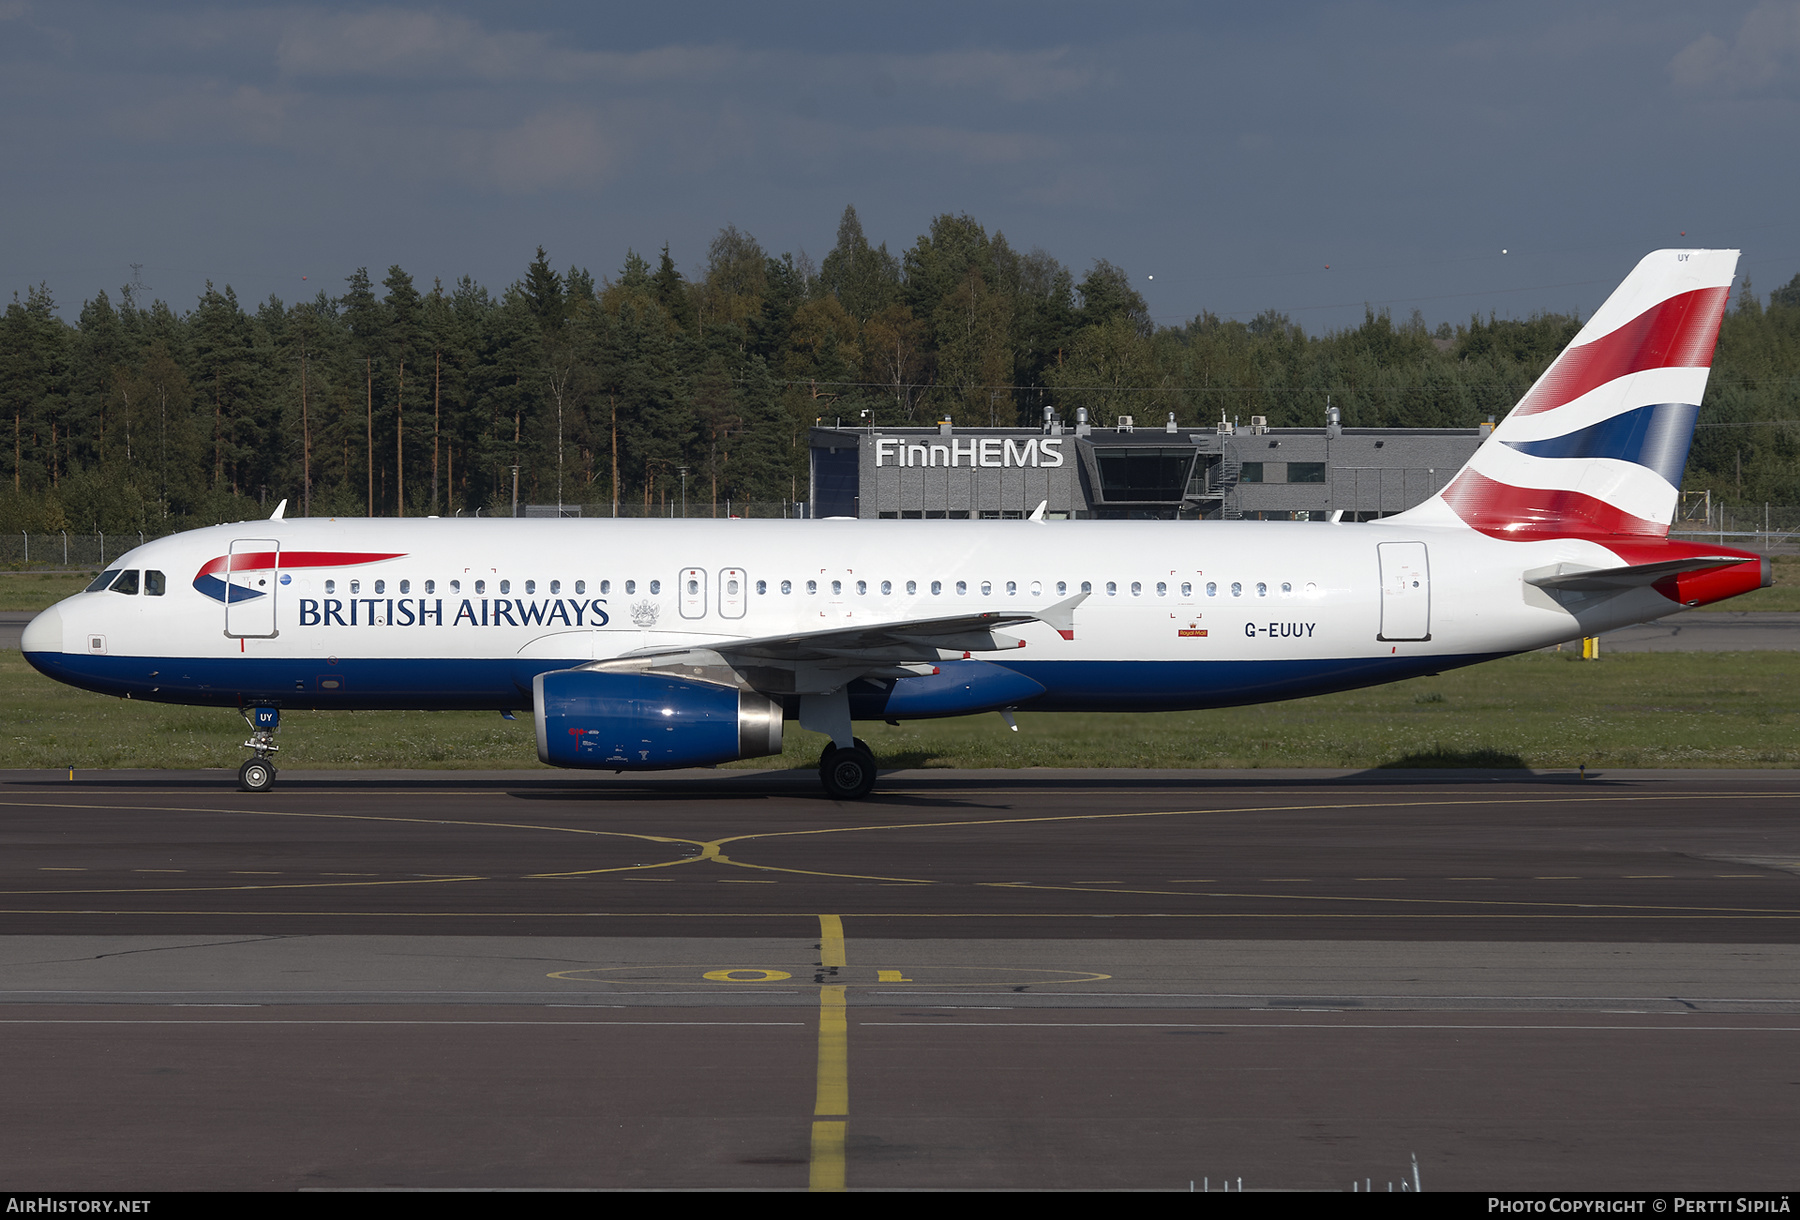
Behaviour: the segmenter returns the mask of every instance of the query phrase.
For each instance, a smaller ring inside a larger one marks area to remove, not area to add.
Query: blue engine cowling
[[[783,708],[764,696],[725,686],[646,673],[617,673],[587,670],[563,670],[539,674],[534,680],[534,714],[539,760],[560,767],[624,770],[651,770],[698,766],[781,753]]]

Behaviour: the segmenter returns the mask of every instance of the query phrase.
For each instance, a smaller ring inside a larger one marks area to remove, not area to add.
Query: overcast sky
[[[1081,273],[1099,257],[1124,267],[1166,325],[1206,310],[1243,318],[1277,307],[1315,333],[1359,322],[1365,302],[1437,321],[1595,307],[1646,250],[1669,245],[1738,246],[1759,293],[1800,273],[1800,3],[1403,3],[1271,4],[830,3],[153,5],[0,0],[0,290],[46,281],[69,318],[83,299],[128,282],[135,262],[154,294],[188,310],[208,278],[251,302],[340,292],[351,270],[401,264],[423,286],[467,275],[497,291],[519,277],[540,243],[556,263],[614,275],[629,249],[670,252],[692,276],[718,228],[735,223],[771,250],[826,254],[845,203],[856,205],[871,241],[904,250],[939,212],[967,212],[1023,250],[1039,245]]]

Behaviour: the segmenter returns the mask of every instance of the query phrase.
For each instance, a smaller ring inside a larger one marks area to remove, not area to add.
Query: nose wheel
[[[265,792],[274,786],[277,772],[273,764],[265,758],[253,758],[242,763],[239,773],[239,784],[242,791],[249,792]]]
[[[274,786],[277,771],[270,757],[279,747],[273,741],[279,722],[279,708],[258,706],[241,710],[252,731],[251,738],[243,744],[254,752],[254,756],[242,764],[239,771],[239,786],[242,791],[254,793],[268,791]]]

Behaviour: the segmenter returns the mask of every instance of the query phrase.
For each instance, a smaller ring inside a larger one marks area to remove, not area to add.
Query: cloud
[[[595,184],[605,178],[619,157],[621,140],[607,132],[599,116],[588,112],[550,112],[533,115],[511,129],[483,137],[479,151],[467,161],[469,170],[506,194],[527,194],[550,188]]]
[[[286,76],[364,77],[493,83],[549,81],[642,84],[698,78],[721,70],[735,55],[725,48],[671,46],[634,53],[595,52],[559,46],[551,32],[490,30],[467,18],[411,9],[384,8],[353,14],[310,13],[293,21],[282,33],[275,53],[279,69]]]
[[[939,52],[893,61],[896,75],[901,81],[911,81],[942,89],[990,92],[1007,101],[1036,101],[1081,90],[1095,81],[1096,73],[1090,68],[1068,64],[1068,48],[1016,52],[980,49]]]
[[[1745,94],[1792,90],[1800,81],[1800,3],[1765,4],[1749,12],[1731,42],[1709,33],[1681,50],[1669,64],[1673,84],[1688,91]]]

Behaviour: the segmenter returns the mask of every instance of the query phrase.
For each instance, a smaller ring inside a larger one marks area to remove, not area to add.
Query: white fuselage
[[[121,556],[110,569],[162,573],[163,594],[88,591],[61,602],[29,627],[24,649],[41,670],[91,689],[172,702],[364,707],[516,707],[528,700],[532,674],[658,647],[690,647],[956,614],[1044,608],[1086,590],[1070,640],[1043,622],[1009,628],[1025,646],[977,657],[1027,673],[1047,690],[1040,707],[1121,709],[1214,706],[1359,686],[1543,646],[1669,612],[1672,602],[1648,587],[1599,598],[1585,609],[1524,583],[1524,572],[1562,562],[1609,568],[1621,561],[1599,543],[1578,539],[1506,542],[1473,531],[1392,524],[1113,522],[311,519],[221,525],[154,541]],[[231,556],[280,556],[235,572]]]

